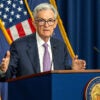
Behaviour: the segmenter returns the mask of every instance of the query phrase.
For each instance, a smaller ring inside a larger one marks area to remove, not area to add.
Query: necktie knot
[[[43,45],[45,49],[48,49],[48,45],[49,44],[45,43]]]

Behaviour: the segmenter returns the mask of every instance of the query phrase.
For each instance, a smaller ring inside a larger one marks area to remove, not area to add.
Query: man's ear
[[[54,28],[55,29],[58,23],[58,22],[57,18],[55,21]]]

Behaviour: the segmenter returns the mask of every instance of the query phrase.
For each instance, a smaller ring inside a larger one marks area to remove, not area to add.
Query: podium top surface
[[[100,70],[77,70],[79,71],[73,70],[53,70],[55,71],[51,71],[51,73],[92,73],[90,72],[95,73],[100,72]]]
[[[77,70],[79,71],[71,70],[53,70],[55,71],[51,71],[43,72],[35,74],[24,76],[19,77],[11,79],[8,79],[7,82],[10,82],[23,79],[31,78],[44,75],[51,74],[63,74],[76,73],[96,73],[100,72],[100,70]]]

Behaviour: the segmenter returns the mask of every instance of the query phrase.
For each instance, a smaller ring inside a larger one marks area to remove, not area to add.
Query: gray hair
[[[39,11],[50,9],[54,12],[54,17],[56,20],[58,13],[57,11],[54,7],[54,6],[48,3],[42,3],[38,5],[34,8],[33,14],[34,18],[36,18]]]

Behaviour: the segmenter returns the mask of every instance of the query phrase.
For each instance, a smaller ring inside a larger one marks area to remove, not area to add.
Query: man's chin
[[[50,32],[46,32],[43,34],[47,37],[50,37],[51,36]]]

